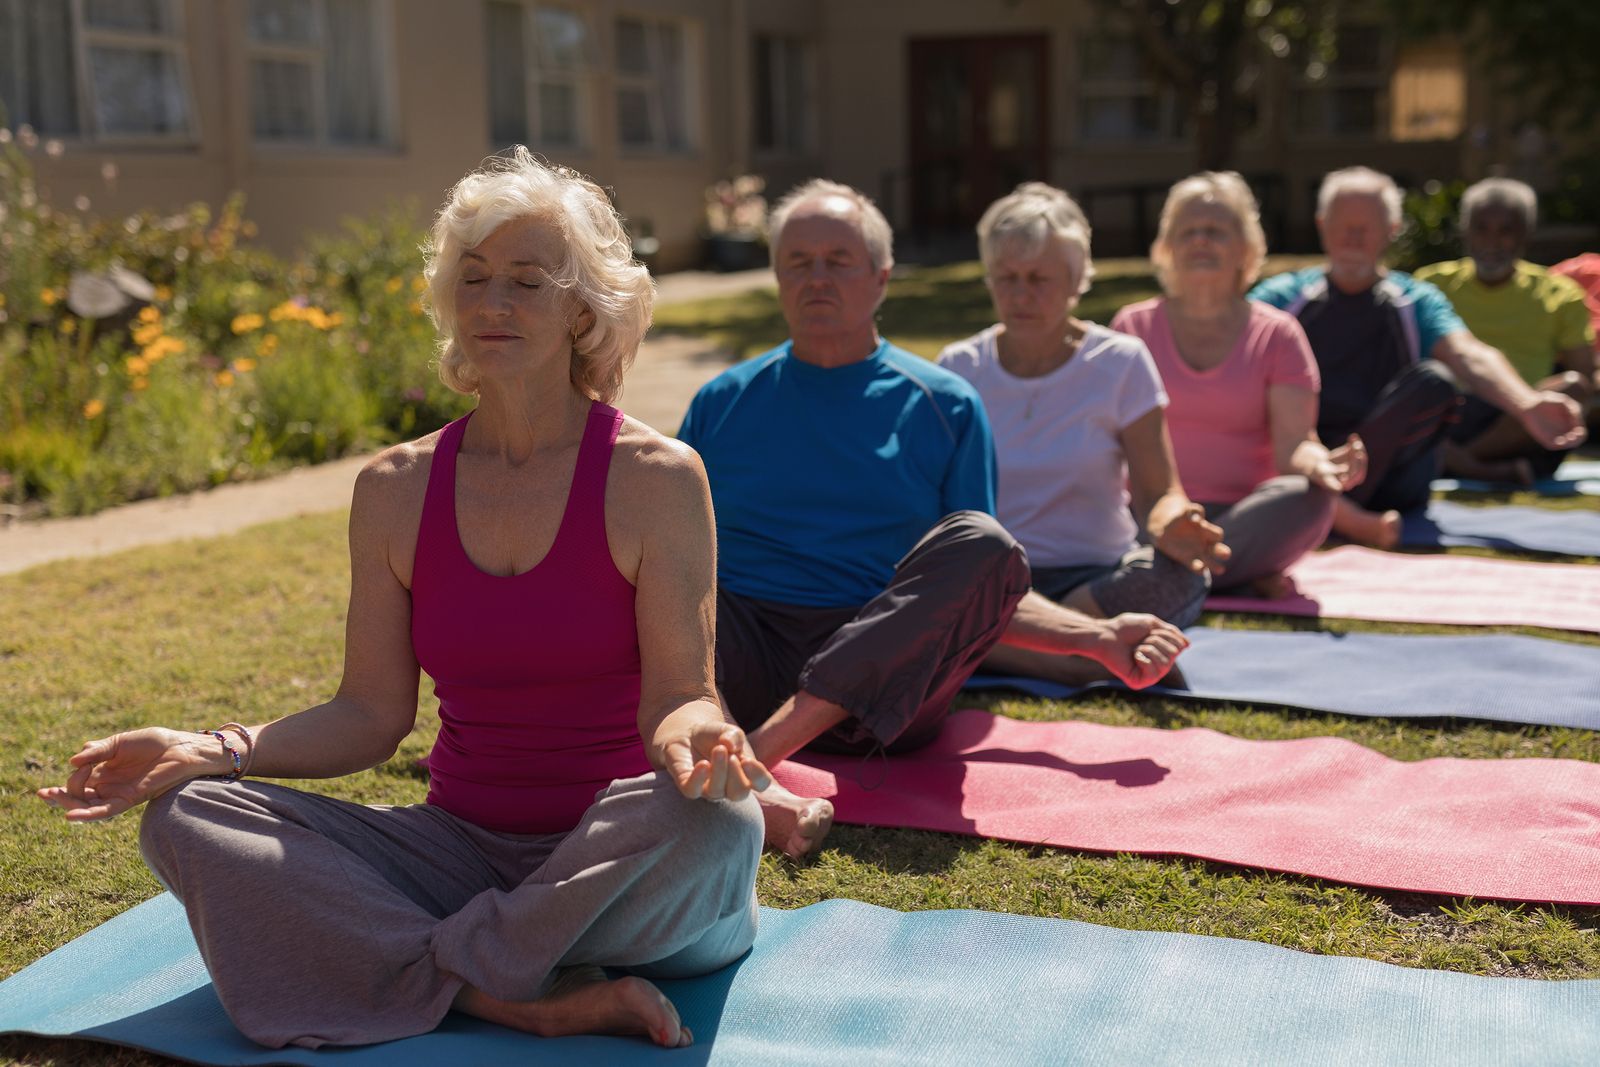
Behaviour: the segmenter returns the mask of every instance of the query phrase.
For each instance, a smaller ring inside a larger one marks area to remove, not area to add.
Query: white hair
[[[1232,216],[1246,246],[1247,253],[1238,284],[1240,293],[1247,291],[1259,277],[1267,252],[1266,240],[1255,196],[1241,175],[1234,171],[1219,172],[1205,171],[1183,179],[1171,187],[1161,213],[1157,235],[1150,249],[1150,256],[1158,278],[1164,289],[1168,288],[1172,263],[1171,228],[1179,213],[1191,203],[1198,202],[1220,206]]]
[[[987,269],[1003,247],[1015,249],[1024,257],[1038,256],[1052,236],[1061,239],[1069,250],[1068,259],[1076,276],[1078,296],[1088,291],[1095,273],[1090,253],[1091,227],[1082,209],[1065,191],[1042,182],[1024,182],[1012,192],[991,204],[977,224],[980,257]]]
[[[830,197],[841,197],[850,201],[857,209],[859,230],[866,246],[873,269],[879,271],[893,267],[893,233],[888,221],[874,202],[860,191],[838,182],[817,178],[800,184],[784,195],[773,208],[769,216],[769,246],[774,266],[783,231],[795,209],[806,203]]]
[[[494,157],[458,181],[436,218],[426,253],[427,305],[439,335],[438,375],[450,389],[471,395],[481,384],[456,339],[454,292],[463,251],[475,247],[506,222],[534,216],[558,225],[566,246],[563,261],[548,274],[552,282],[572,294],[593,315],[593,321],[573,338],[570,377],[577,390],[604,403],[618,396],[626,372],[651,321],[655,287],[646,268],[636,261],[623,221],[599,186],[576,171],[540,161],[526,147],[518,145],[507,155]]]
[[[1403,217],[1403,193],[1390,176],[1365,166],[1353,166],[1328,173],[1320,185],[1317,198],[1317,218],[1325,218],[1333,203],[1340,195],[1378,195],[1384,208],[1388,225],[1393,228],[1399,225]]]
[[[1527,230],[1531,232],[1537,223],[1538,196],[1532,187],[1518,180],[1506,178],[1486,178],[1465,189],[1460,204],[1460,225],[1462,230],[1469,229],[1474,212],[1486,207],[1497,207],[1507,209],[1518,215]]]

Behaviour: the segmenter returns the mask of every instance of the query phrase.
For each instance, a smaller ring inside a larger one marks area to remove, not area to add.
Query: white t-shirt
[[[943,349],[937,363],[969,381],[981,395],[993,430],[998,466],[998,520],[1023,544],[1035,568],[1114,563],[1136,542],[1138,528],[1130,512],[1126,464],[1119,437],[1125,427],[1168,401],[1150,352],[1141,340],[1091,324],[1077,351],[1065,364],[1041,378],[1020,378],[1003,369],[997,356],[998,324]]]

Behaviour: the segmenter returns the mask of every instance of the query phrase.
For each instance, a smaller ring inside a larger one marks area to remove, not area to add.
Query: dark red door
[[[952,230],[972,226],[990,202],[1027,179],[1047,180],[1049,165],[1047,39],[1043,34],[1010,36],[912,39],[909,43],[910,183],[913,224],[923,230]]]

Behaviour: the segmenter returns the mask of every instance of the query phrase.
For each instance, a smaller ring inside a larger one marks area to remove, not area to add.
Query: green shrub
[[[1447,183],[1431,181],[1421,190],[1407,191],[1404,203],[1404,220],[1400,234],[1390,250],[1389,262],[1398,269],[1411,271],[1428,264],[1458,258],[1462,255],[1457,223],[1460,200],[1466,186],[1461,180]]]

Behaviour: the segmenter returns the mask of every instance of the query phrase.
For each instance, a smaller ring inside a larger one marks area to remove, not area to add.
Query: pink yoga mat
[[[1600,567],[1566,563],[1535,563],[1446,555],[1409,555],[1345,546],[1305,556],[1288,571],[1300,595],[1277,600],[1230,596],[1209,598],[1206,606],[1212,610],[1470,625],[1529,625],[1555,629],[1600,632]]]
[[[1189,856],[1381,888],[1497,899],[1600,905],[1600,765],[1581,761],[1541,759],[1396,761],[1348,741],[1330,738],[1278,741],[1246,741],[1205,729],[1162,730],[1079,723],[1024,723],[973,710],[954,713],[933,746],[885,761],[806,754],[775,769],[779,781],[798,794],[831,798],[839,822],[944,831],[1092,851]]]

